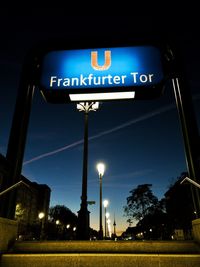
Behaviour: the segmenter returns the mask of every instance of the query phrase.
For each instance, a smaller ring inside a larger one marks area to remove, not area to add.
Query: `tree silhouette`
[[[129,217],[128,218],[127,222],[131,223],[133,219],[138,220],[136,227],[130,228],[129,226],[129,230],[137,239],[137,233],[143,234],[139,238],[150,239],[169,239],[170,234],[167,226],[168,224],[168,216],[166,212],[165,205],[165,200],[164,198],[159,201],[157,197],[153,194],[151,188],[152,184],[144,184],[136,186],[138,187],[130,191],[131,195],[127,199],[127,206],[124,207],[125,216]]]
[[[49,213],[49,215],[52,221],[55,222],[56,222],[58,219],[61,224],[66,225],[68,224],[75,225],[77,224],[77,217],[70,209],[63,205],[57,205],[55,206],[50,208]]]
[[[187,172],[183,172],[177,179],[170,184],[169,189],[165,193],[163,198],[159,201],[156,196],[152,193],[151,184],[146,184],[138,185],[137,188],[131,190],[130,195],[127,199],[127,204],[124,208],[124,213],[128,218],[127,222],[129,222],[129,232],[136,236],[138,233],[142,233],[142,238],[147,239],[171,239],[171,237],[174,233],[176,229],[182,229],[184,233],[184,238],[191,239],[192,227],[192,222],[196,217],[192,197],[191,184],[185,183],[181,184],[182,179],[188,176]],[[138,221],[135,227],[130,228],[130,225],[134,219]]]
[[[143,185],[138,185],[137,188],[131,190],[130,193],[131,194],[127,199],[127,204],[128,205],[124,206],[124,210],[125,216],[129,217],[128,222],[133,219],[140,220],[141,220],[148,214],[152,212],[152,209],[157,206],[159,202],[157,198],[152,192],[153,191],[149,188],[153,185],[151,184],[141,184]]]
[[[55,206],[50,208],[49,213],[50,220],[48,223],[47,231],[48,239],[53,240],[57,239],[58,240],[62,240],[75,239],[76,233],[75,228],[76,230],[77,221],[77,217],[70,209],[63,205],[57,205]]]

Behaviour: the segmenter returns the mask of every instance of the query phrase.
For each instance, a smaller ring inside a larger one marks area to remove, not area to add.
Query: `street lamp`
[[[108,229],[108,236],[111,237],[111,220],[109,219],[107,219]]]
[[[56,220],[56,225],[59,225],[60,223],[60,221],[58,220]]]
[[[60,221],[58,218],[55,222],[56,226],[56,238],[59,239],[59,234],[60,236],[59,232],[59,229]]]
[[[44,235],[44,221],[45,213],[44,212],[40,212],[38,215],[38,217],[40,221],[40,239],[43,239]]]
[[[90,111],[95,111],[99,108],[99,103],[97,102],[82,102],[78,104],[77,105],[77,109],[84,112],[84,140],[83,161],[82,182],[82,186],[81,205],[80,209],[78,212],[77,237],[81,240],[89,240],[89,212],[87,208],[88,203],[87,200],[87,175],[88,155],[88,115]]]
[[[108,224],[107,223],[110,216],[110,213],[108,212],[106,212],[106,217],[105,215],[106,219],[105,223],[106,229],[106,238],[108,235],[108,230],[107,226]]]
[[[107,222],[106,224],[107,214],[106,209],[109,203],[109,201],[108,200],[104,200],[103,202],[104,210],[104,215],[105,219],[104,217],[105,221],[105,233],[104,237],[106,240],[107,232],[106,228]]]
[[[105,166],[104,163],[98,163],[97,166],[97,170],[99,175],[100,187],[100,209],[99,224],[99,239],[102,240],[103,238],[103,234],[102,219],[102,178],[104,174],[105,170]]]

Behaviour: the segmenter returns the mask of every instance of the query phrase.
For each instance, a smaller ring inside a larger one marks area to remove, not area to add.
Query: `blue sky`
[[[119,231],[127,226],[126,219],[123,215],[123,208],[130,190],[134,188],[139,184],[148,183],[153,184],[152,189],[155,195],[160,199],[171,184],[181,172],[186,170],[183,142],[178,115],[173,97],[172,87],[168,87],[161,98],[154,100],[147,100],[143,101],[102,103],[99,110],[89,114],[89,141],[88,176],[88,200],[94,200],[96,204],[88,207],[91,212],[91,224],[98,230],[99,198],[99,182],[95,164],[100,160],[106,163],[106,171],[103,180],[103,198],[109,199],[110,203],[108,209],[113,216],[115,214]],[[83,139],[83,114],[77,111],[75,104],[63,106],[48,104],[41,99],[41,103],[37,103],[37,96],[40,100],[40,95],[36,93],[35,105],[36,111],[34,111],[34,102],[31,116],[23,169],[23,173],[33,181],[47,184],[52,188],[51,205],[64,204],[76,213],[80,207],[83,145],[81,143]],[[195,95],[194,102],[198,108],[199,95]],[[38,110],[41,112],[38,120]]]

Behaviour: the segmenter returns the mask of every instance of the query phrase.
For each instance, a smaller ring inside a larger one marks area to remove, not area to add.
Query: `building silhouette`
[[[16,193],[16,199],[15,218],[18,222],[18,237],[29,238],[34,238],[39,236],[41,221],[38,216],[40,212],[43,212],[45,215],[43,219],[43,224],[46,225],[48,218],[50,199],[51,190],[48,185],[44,184],[39,184],[35,182],[32,182],[28,179],[22,175],[20,180],[24,182],[22,183],[14,189]],[[1,188],[2,181],[8,176],[9,170],[9,166],[4,156],[0,154],[0,192],[2,191]],[[0,204],[1,202],[1,198],[3,195],[0,198]]]

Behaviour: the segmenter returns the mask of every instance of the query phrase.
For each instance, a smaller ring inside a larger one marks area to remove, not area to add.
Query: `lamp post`
[[[105,234],[106,232],[105,236],[107,239],[108,233],[108,226],[107,228],[108,224],[108,220],[110,216],[110,213],[108,212],[106,212],[106,217],[105,215],[106,219],[105,224],[106,228],[105,231],[106,229]]]
[[[105,221],[105,233],[104,238],[106,239],[107,235],[106,224],[107,226],[106,218],[107,220],[107,215],[108,215],[106,211],[107,205],[108,207],[109,201],[108,200],[104,200],[103,202],[104,210],[104,215],[105,219],[104,217]]]
[[[99,173],[100,189],[100,203],[99,218],[99,239],[102,240],[103,238],[103,234],[102,219],[102,178],[104,174],[105,169],[105,165],[102,163],[98,163],[97,165],[98,175]]]
[[[58,241],[59,237],[59,229],[60,221],[58,218],[55,223],[56,225],[56,238]]]
[[[111,236],[111,221],[108,217],[107,221],[108,227],[108,235],[110,239]]]
[[[83,163],[82,182],[82,186],[81,205],[80,209],[78,212],[77,236],[77,239],[82,240],[89,240],[90,236],[89,229],[89,212],[87,208],[88,203],[87,202],[87,175],[88,155],[88,115],[90,111],[95,111],[99,108],[99,103],[97,102],[82,102],[78,104],[77,105],[77,109],[84,112],[84,142],[83,159]]]
[[[40,212],[38,215],[38,217],[40,221],[40,239],[41,241],[44,237],[44,221],[45,213],[44,212]]]

